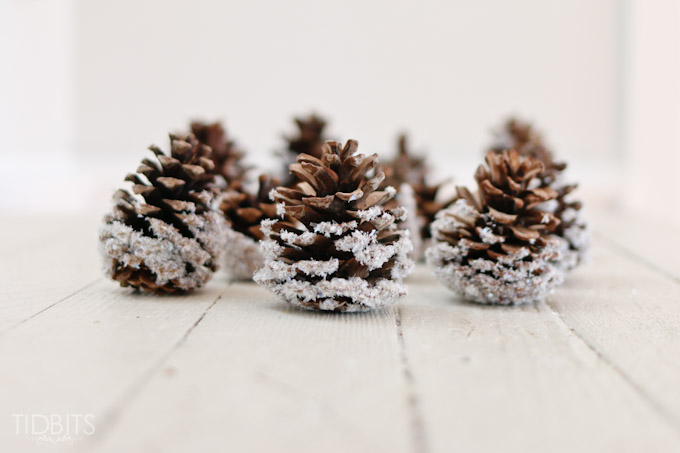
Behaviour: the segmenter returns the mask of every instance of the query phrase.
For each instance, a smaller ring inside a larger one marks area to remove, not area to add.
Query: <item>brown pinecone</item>
[[[537,159],[544,163],[544,174],[552,174],[560,172],[566,168],[566,164],[555,161],[552,151],[547,147],[541,134],[535,130],[531,124],[516,118],[510,118],[496,135],[496,139],[490,149],[497,152],[501,152],[508,149],[515,149],[523,156],[529,156]]]
[[[243,162],[244,152],[239,149],[229,138],[221,123],[217,122],[213,123],[192,122],[190,126],[192,133],[198,141],[212,149],[212,159],[215,163],[215,167],[212,172],[224,178],[224,183],[218,185],[227,186],[233,182],[241,183],[244,179],[249,169]]]
[[[339,142],[330,141],[325,144],[320,158],[305,154],[298,155],[297,164],[291,164],[290,169],[298,181],[293,188],[279,187],[272,193],[280,215],[289,215],[287,220],[263,220],[262,229],[269,239],[262,243],[266,265],[254,275],[255,281],[286,299],[290,303],[301,308],[338,311],[365,311],[385,306],[406,294],[406,289],[400,281],[412,270],[413,264],[408,255],[411,248],[408,232],[397,229],[396,223],[404,216],[404,208],[385,209],[384,204],[396,193],[393,188],[377,191],[384,177],[383,173],[370,177],[378,159],[377,155],[366,156],[355,153],[359,144],[351,139],[343,148]]]
[[[386,207],[393,208],[399,205],[404,206],[408,211],[407,219],[399,225],[412,231],[412,239],[414,246],[414,259],[421,260],[424,256],[424,250],[429,244],[431,236],[430,227],[435,218],[435,214],[455,200],[440,200],[438,194],[444,184],[428,185],[427,179],[429,172],[425,157],[414,155],[409,149],[407,135],[401,134],[398,140],[398,152],[395,158],[380,165],[380,170],[384,172],[386,176],[381,187],[393,186],[399,190],[395,199],[389,201]]]
[[[192,134],[184,137],[170,135],[171,153],[167,155],[155,145],[150,147],[158,160],[143,159],[136,173],[130,174],[124,179],[133,183],[133,195],[123,188],[114,194],[114,209],[105,218],[100,233],[101,248],[105,261],[105,272],[124,287],[129,286],[157,293],[175,293],[194,289],[206,283],[218,267],[219,256],[225,247],[224,231],[226,226],[221,213],[215,208],[216,190],[211,188],[214,164],[210,157],[211,149],[201,144]]]
[[[263,265],[263,260],[258,243],[264,236],[261,230],[260,224],[263,219],[277,218],[275,203],[270,200],[269,194],[272,189],[279,185],[279,180],[263,174],[259,178],[259,187],[256,193],[250,192],[243,183],[233,184],[222,194],[220,208],[230,225],[227,231],[228,248],[225,252],[226,260],[226,268],[235,278],[247,280],[252,278],[254,272]]]
[[[506,122],[504,127],[497,135],[496,141],[489,149],[498,153],[506,149],[516,149],[520,155],[533,157],[541,161],[544,165],[544,169],[539,176],[541,187],[550,187],[558,193],[556,200],[543,208],[553,213],[561,221],[554,233],[568,241],[569,248],[565,253],[565,258],[562,262],[566,270],[570,270],[587,260],[591,241],[589,228],[582,214],[582,203],[571,199],[571,195],[578,185],[564,182],[564,175],[568,164],[555,160],[554,154],[546,145],[541,134],[536,131],[531,124],[512,117]]]
[[[289,137],[283,136],[288,143],[286,153],[283,157],[285,167],[283,173],[284,176],[283,181],[285,186],[289,186],[295,183],[295,177],[289,173],[288,169],[289,165],[296,162],[298,155],[303,154],[307,154],[320,159],[322,152],[322,147],[326,139],[324,132],[327,124],[326,120],[315,114],[312,114],[304,118],[294,118],[298,130],[296,136]]]
[[[435,273],[449,287],[467,299],[481,303],[504,304],[518,304],[540,300],[563,280],[563,272],[561,262],[566,246],[565,240],[554,234],[561,221],[552,213],[543,210],[542,206],[556,199],[558,194],[553,188],[541,186],[539,177],[544,170],[544,163],[532,157],[522,156],[515,150],[498,153],[491,151],[486,155],[486,165],[479,165],[475,176],[478,186],[476,197],[463,187],[458,188],[459,198],[452,206],[440,212],[431,228],[436,244],[427,250],[427,261],[435,267]]]

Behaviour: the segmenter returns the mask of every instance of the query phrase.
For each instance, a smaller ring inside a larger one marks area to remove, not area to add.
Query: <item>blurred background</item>
[[[273,152],[286,146],[281,135],[293,132],[292,116],[316,112],[329,119],[331,135],[338,139],[358,138],[361,152],[395,153],[397,132],[408,131],[415,149],[428,153],[435,179],[453,176],[458,183],[468,183],[494,128],[512,113],[528,120],[541,130],[558,156],[569,163],[572,178],[581,182],[581,195],[594,206],[618,208],[680,224],[680,2],[673,0],[514,0],[441,1],[355,0],[225,1],[207,0],[0,0],[0,209],[3,215],[54,212],[107,211],[109,197],[128,171],[134,170],[151,142],[167,148],[167,132],[185,130],[190,119],[223,120],[231,136],[249,152],[249,162],[273,169]]]

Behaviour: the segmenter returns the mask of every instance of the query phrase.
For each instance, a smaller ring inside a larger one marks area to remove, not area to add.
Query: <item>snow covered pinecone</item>
[[[327,138],[325,132],[327,125],[327,121],[322,117],[313,113],[305,117],[295,117],[294,121],[297,128],[297,135],[291,136],[283,136],[288,145],[285,150],[281,155],[284,166],[282,170],[283,174],[281,178],[284,186],[288,187],[296,183],[295,176],[289,173],[288,168],[290,164],[294,164],[297,160],[298,155],[303,154],[307,154],[320,159],[322,152],[322,148]]]
[[[579,185],[565,182],[567,163],[556,161],[554,154],[545,143],[542,135],[529,123],[516,118],[510,118],[496,134],[496,138],[489,150],[499,153],[505,150],[514,149],[522,156],[528,156],[538,159],[544,164],[544,168],[539,177],[542,187],[552,187],[558,194],[554,201],[547,204],[541,208],[554,214],[561,222],[553,233],[566,240],[568,245],[562,265],[565,270],[570,270],[587,261],[591,243],[591,237],[590,230],[583,214],[583,202],[573,199],[573,192]]]
[[[324,145],[320,159],[304,153],[299,155],[296,163],[289,167],[298,182],[291,188],[279,187],[272,192],[272,197],[277,203],[278,215],[288,215],[286,220],[271,219],[262,221],[262,231],[269,238],[261,243],[266,265],[254,275],[255,281],[287,300],[292,305],[308,309],[350,312],[355,311],[367,311],[389,305],[407,293],[401,280],[413,270],[413,263],[409,256],[411,245],[408,231],[398,229],[396,223],[404,218],[405,210],[400,207],[389,211],[383,206],[397,192],[391,186],[382,191],[377,190],[384,177],[383,173],[370,177],[377,162],[377,155],[366,156],[355,153],[359,144],[351,139],[343,148],[339,142],[329,141]]]
[[[402,206],[406,208],[409,214],[407,220],[399,224],[400,228],[408,229],[412,232],[411,239],[413,243],[413,256],[418,262],[424,258],[424,250],[431,243],[430,224],[434,221],[436,213],[453,202],[453,200],[441,200],[439,196],[443,184],[432,185],[427,182],[430,170],[425,157],[416,155],[410,151],[407,135],[403,134],[398,137],[398,153],[393,159],[380,164],[379,169],[385,173],[385,179],[381,185],[382,188],[390,186],[399,189],[396,197],[388,202],[386,207],[391,208]]]
[[[105,272],[124,287],[129,286],[157,293],[175,293],[195,289],[206,283],[218,267],[219,258],[225,246],[225,223],[221,213],[215,208],[216,190],[210,188],[214,178],[211,172],[215,166],[210,157],[211,149],[199,143],[193,135],[183,136],[170,135],[171,151],[169,156],[155,146],[150,147],[158,160],[143,159],[136,173],[127,175],[126,180],[133,183],[132,191],[135,195],[124,189],[118,190],[114,196],[114,206],[112,212],[106,216],[100,231],[101,250],[105,263]]]
[[[192,122],[190,126],[191,132],[199,142],[210,147],[212,150],[211,158],[216,166],[212,171],[218,178],[218,186],[223,188],[228,186],[234,182],[238,184],[245,180],[250,167],[246,166],[243,161],[245,154],[229,137],[222,124],[218,122],[212,123]]]
[[[263,219],[276,217],[276,207],[269,197],[270,191],[278,185],[278,180],[262,174],[259,178],[259,186],[256,193],[252,193],[245,188],[243,184],[234,184],[222,194],[220,208],[230,225],[227,231],[228,246],[225,252],[226,270],[237,279],[246,280],[252,279],[254,272],[263,266],[263,259],[258,242],[264,238],[260,225]]]
[[[457,188],[460,198],[450,207],[440,212],[432,226],[432,233],[436,243],[426,251],[428,263],[434,267],[436,274],[442,282],[468,300],[492,304],[519,304],[540,300],[564,280],[562,262],[567,245],[565,240],[553,234],[561,221],[552,213],[540,209],[545,203],[555,200],[558,195],[554,189],[540,186],[539,176],[544,169],[543,163],[531,157],[521,157],[517,151],[511,150],[500,153],[488,152],[485,165],[479,165],[475,177],[479,188],[475,196],[463,187]]]

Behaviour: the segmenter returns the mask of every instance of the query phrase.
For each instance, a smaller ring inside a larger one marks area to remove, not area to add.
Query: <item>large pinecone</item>
[[[474,195],[462,187],[457,188],[460,198],[450,207],[440,212],[432,226],[432,234],[437,243],[426,252],[429,263],[435,267],[435,273],[446,285],[467,299],[482,303],[505,304],[517,304],[540,300],[562,281],[563,277],[561,262],[566,245],[564,240],[554,234],[561,221],[552,213],[543,210],[542,206],[556,199],[558,195],[554,189],[541,186],[539,177],[544,170],[544,163],[534,158],[521,156],[515,149],[499,153],[489,152],[486,156],[486,165],[480,165],[475,175],[479,191]]]
[[[284,186],[289,186],[295,183],[295,176],[289,173],[288,169],[290,164],[296,163],[298,155],[303,154],[307,154],[320,159],[322,152],[322,148],[326,139],[324,131],[328,122],[316,114],[312,114],[303,118],[293,118],[297,127],[297,135],[290,137],[286,136],[284,137],[288,145],[283,160],[284,161],[283,182]]]
[[[263,266],[263,259],[258,243],[264,236],[261,230],[260,224],[262,220],[277,217],[275,203],[270,200],[269,194],[272,189],[279,185],[278,179],[263,174],[259,178],[259,189],[254,193],[248,190],[243,183],[231,185],[222,195],[220,208],[231,225],[227,232],[227,238],[229,246],[225,252],[226,262],[226,268],[235,278],[247,280],[251,279],[254,272]]]
[[[203,145],[192,135],[184,137],[170,135],[171,153],[167,155],[157,147],[150,146],[158,161],[144,158],[136,173],[130,174],[124,179],[133,183],[133,195],[123,188],[115,193],[113,211],[105,217],[100,233],[106,273],[123,286],[128,286],[158,293],[175,293],[194,289],[206,283],[218,267],[219,256],[225,247],[224,231],[226,226],[222,216],[215,206],[216,192],[212,187],[214,162],[210,159],[211,149]]]
[[[544,165],[544,169],[539,176],[542,187],[549,187],[555,190],[558,194],[554,201],[543,207],[555,215],[561,221],[554,233],[567,241],[569,246],[562,263],[566,271],[570,270],[587,260],[591,241],[590,231],[583,215],[581,202],[572,198],[573,191],[577,188],[577,184],[565,182],[566,163],[556,161],[554,154],[545,143],[542,136],[528,123],[512,117],[505,124],[500,132],[496,134],[496,140],[489,150],[499,153],[507,149],[516,149],[520,155],[533,157],[541,161]]]
[[[355,153],[359,144],[351,139],[343,148],[339,142],[329,141],[324,145],[320,159],[307,154],[298,155],[297,163],[290,166],[290,170],[298,180],[293,188],[279,187],[272,194],[280,214],[290,216],[287,220],[264,220],[261,227],[269,239],[262,243],[266,266],[255,274],[256,281],[296,306],[311,309],[339,311],[365,311],[388,305],[407,293],[401,281],[412,270],[413,264],[408,255],[411,248],[408,231],[397,229],[396,223],[406,214],[403,208],[385,209],[384,204],[396,193],[393,188],[377,191],[385,175],[381,173],[370,177],[378,160],[377,155],[366,156]]]
[[[407,136],[402,134],[398,140],[398,153],[393,160],[381,163],[380,168],[386,175],[381,187],[391,186],[399,189],[396,197],[388,202],[386,207],[393,208],[399,205],[404,206],[408,211],[407,219],[399,226],[411,230],[414,249],[414,259],[421,260],[424,256],[424,249],[429,246],[431,236],[430,227],[435,218],[436,213],[453,202],[453,200],[443,200],[438,196],[443,184],[433,185],[428,184],[429,169],[424,156],[417,156],[410,151]]]
[[[219,182],[221,186],[227,186],[233,182],[242,183],[249,169],[243,162],[244,152],[237,147],[234,142],[230,140],[224,128],[219,122],[211,123],[193,122],[190,126],[192,133],[200,143],[209,146],[212,150],[212,159],[215,164],[215,168],[211,171],[225,180]]]

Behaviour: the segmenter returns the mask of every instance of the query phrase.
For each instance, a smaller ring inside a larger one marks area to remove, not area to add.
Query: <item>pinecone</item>
[[[125,179],[133,183],[134,196],[122,188],[114,194],[114,206],[112,212],[105,217],[100,233],[101,249],[104,257],[106,273],[125,287],[129,286],[157,293],[175,293],[195,289],[206,283],[218,267],[219,256],[225,247],[224,231],[226,226],[221,213],[215,208],[216,190],[209,188],[214,178],[211,172],[214,168],[210,148],[201,144],[192,134],[185,137],[170,135],[171,153],[167,155],[155,145],[150,147],[159,162],[144,158],[136,173],[128,175]]]
[[[212,123],[192,122],[190,126],[192,133],[200,143],[209,146],[212,150],[212,159],[216,165],[212,172],[225,179],[217,184],[224,187],[234,182],[240,183],[244,180],[249,168],[242,163],[244,152],[238,149],[234,142],[229,139],[222,125],[218,122]]]
[[[577,188],[577,184],[562,184],[560,177],[552,185],[556,190],[558,194],[554,203],[544,208],[551,211],[561,221],[554,233],[558,236],[564,238],[568,244],[568,249],[565,253],[565,258],[563,262],[564,269],[568,271],[588,261],[591,243],[591,236],[589,227],[584,217],[582,209],[583,205],[581,201],[571,199],[571,193]]]
[[[501,153],[489,152],[486,156],[486,166],[480,164],[475,175],[478,186],[476,197],[463,187],[458,188],[459,198],[452,206],[440,212],[432,226],[432,233],[436,243],[426,253],[428,262],[435,267],[435,273],[446,285],[466,298],[475,302],[497,304],[518,304],[540,300],[563,280],[563,272],[561,262],[566,245],[565,240],[553,234],[561,221],[555,215],[542,209],[545,204],[556,199],[558,194],[553,188],[540,186],[539,176],[544,170],[543,162],[531,157],[522,157],[515,149]]]
[[[407,135],[401,134],[398,140],[398,153],[394,159],[381,164],[380,168],[385,174],[385,179],[381,187],[391,186],[398,188],[397,196],[386,204],[386,208],[393,208],[399,205],[404,206],[409,213],[405,222],[400,223],[400,227],[411,230],[414,250],[413,256],[417,261],[424,258],[424,249],[430,245],[430,225],[434,221],[436,213],[453,202],[455,200],[440,200],[438,194],[444,184],[428,185],[427,179],[429,172],[425,157],[415,155],[409,151]]]
[[[503,129],[497,134],[495,143],[489,149],[500,154],[504,149],[516,149],[520,155],[533,157],[541,161],[544,165],[544,169],[539,176],[541,187],[550,187],[556,191],[558,195],[554,201],[543,207],[555,215],[561,221],[554,233],[568,241],[569,247],[562,262],[565,270],[570,270],[587,261],[591,240],[590,231],[582,212],[582,203],[571,199],[571,195],[578,185],[566,183],[564,176],[568,164],[555,161],[554,154],[545,144],[542,136],[528,123],[512,117],[506,123]]]
[[[239,279],[248,280],[252,278],[254,272],[263,266],[263,258],[259,248],[259,241],[264,237],[260,225],[261,220],[277,217],[275,204],[269,199],[269,194],[272,189],[279,185],[279,180],[263,174],[259,178],[259,187],[256,193],[252,193],[245,188],[243,183],[234,184],[223,193],[221,200],[220,208],[229,222],[231,227],[227,229],[227,238],[229,246],[225,252],[226,260],[226,269],[235,277]]]
[[[567,164],[556,162],[552,152],[545,144],[542,135],[536,131],[530,123],[521,120],[517,118],[510,118],[499,132],[496,133],[496,138],[490,149],[497,152],[501,152],[508,149],[515,149],[523,156],[529,156],[537,159],[544,163],[545,168],[544,173],[553,173],[563,171]]]
[[[298,181],[293,188],[279,187],[272,192],[279,214],[289,215],[287,220],[263,220],[262,229],[268,239],[262,243],[266,265],[254,275],[255,281],[281,296],[294,306],[310,309],[341,311],[365,311],[389,305],[407,293],[401,281],[412,270],[413,264],[408,255],[411,248],[408,231],[399,230],[395,224],[405,216],[404,208],[385,209],[384,205],[396,192],[392,187],[376,192],[384,177],[383,172],[369,178],[378,160],[377,155],[367,156],[354,154],[359,145],[351,139],[343,148],[339,142],[329,141],[323,146],[321,158],[305,154],[298,155],[297,164],[291,164],[290,169]]]
[[[314,113],[305,118],[295,118],[294,120],[298,129],[298,135],[293,137],[284,137],[288,144],[286,154],[283,159],[285,165],[283,173],[283,177],[284,186],[288,187],[295,183],[295,177],[289,173],[288,168],[290,164],[294,164],[299,154],[307,154],[317,158],[321,158],[322,152],[322,147],[326,139],[324,132],[327,122],[322,118]]]

